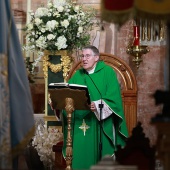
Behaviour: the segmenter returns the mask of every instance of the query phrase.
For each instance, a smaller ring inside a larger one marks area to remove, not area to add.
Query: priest
[[[100,60],[99,50],[94,46],[89,45],[82,49],[82,55],[81,59],[82,63],[82,68],[76,71],[68,82],[74,84],[87,85],[90,96],[91,103],[89,106],[89,110],[75,110],[72,116],[72,130],[73,152],[72,168],[76,170],[87,169],[96,164],[103,156],[108,155],[112,156],[114,159],[114,153],[117,149],[117,145],[125,146],[128,136],[128,132],[125,120],[123,109],[120,87],[116,74],[112,67],[109,66],[104,63],[105,62]],[[65,157],[66,155],[67,124],[67,116],[65,112],[63,114],[63,122],[64,142],[63,151]]]

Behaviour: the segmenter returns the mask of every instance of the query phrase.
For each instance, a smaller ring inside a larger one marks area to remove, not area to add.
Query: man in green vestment
[[[72,168],[75,170],[83,170],[90,169],[91,166],[96,164],[103,156],[108,155],[114,156],[114,152],[116,151],[118,145],[124,146],[128,136],[128,132],[125,120],[123,109],[120,87],[116,74],[112,67],[108,66],[104,62],[99,60],[99,51],[96,47],[92,46],[87,46],[82,49],[82,68],[76,71],[75,73],[69,81],[72,84],[87,85],[89,93],[91,102],[89,110],[78,110],[74,111],[72,118],[72,127],[73,153]],[[64,156],[66,149],[67,127],[67,117],[65,111],[63,114],[63,123],[64,143],[63,150]],[[99,106],[102,106],[100,110]]]

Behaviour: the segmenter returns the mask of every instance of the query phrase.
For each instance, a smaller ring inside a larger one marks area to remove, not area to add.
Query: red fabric
[[[133,7],[133,4],[134,0],[103,0],[105,9],[110,10],[116,10],[117,11],[122,10],[126,10]]]

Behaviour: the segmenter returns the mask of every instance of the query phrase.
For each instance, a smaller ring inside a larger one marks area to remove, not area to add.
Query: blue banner
[[[10,0],[0,0],[0,24],[1,22],[0,31],[0,66],[0,104],[0,165],[0,169],[11,169],[12,165],[12,158],[18,155],[25,147],[34,134],[34,121],[32,100],[30,90],[24,59],[22,55],[21,46],[19,40],[19,38],[14,19],[12,15]]]

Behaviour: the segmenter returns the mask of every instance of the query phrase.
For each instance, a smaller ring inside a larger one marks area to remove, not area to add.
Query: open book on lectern
[[[73,89],[77,90],[75,89],[80,90],[84,90],[86,92],[87,102],[89,105],[90,103],[90,97],[89,92],[87,86],[78,84],[71,84],[62,82],[60,83],[50,83],[48,86],[49,89],[57,89],[68,88]]]
[[[80,90],[83,88],[87,88],[87,86],[83,85],[75,84],[71,84],[62,82],[60,83],[50,83],[49,86],[52,87],[52,86],[55,87],[53,86],[58,87],[64,88],[62,87],[76,88],[80,88]]]

